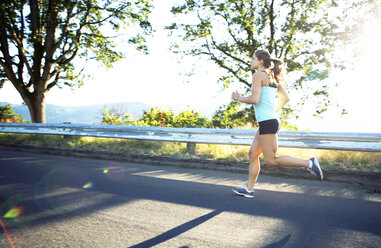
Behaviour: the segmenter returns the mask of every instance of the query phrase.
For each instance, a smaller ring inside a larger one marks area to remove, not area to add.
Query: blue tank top
[[[277,87],[267,86],[262,86],[261,89],[260,98],[257,104],[254,105],[255,115],[258,122],[259,122],[272,119],[278,119],[278,116],[275,107],[275,101],[277,93]],[[265,77],[265,78],[267,82],[267,77]]]

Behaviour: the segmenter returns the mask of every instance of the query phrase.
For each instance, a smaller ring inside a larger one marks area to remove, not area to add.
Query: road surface
[[[239,247],[381,247],[381,195],[367,193],[357,186],[350,184],[309,180],[278,178],[261,175],[257,184],[255,197],[250,199],[234,195],[230,187],[242,185],[248,177],[244,174],[216,171],[200,170],[79,158],[0,150],[0,214],[3,225],[0,229],[0,247],[112,247],[224,247],[228,248]]]

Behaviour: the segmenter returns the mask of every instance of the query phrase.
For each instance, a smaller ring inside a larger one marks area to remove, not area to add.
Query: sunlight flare
[[[4,218],[14,218],[18,217],[24,212],[24,208],[22,207],[14,207],[8,211],[4,216]]]

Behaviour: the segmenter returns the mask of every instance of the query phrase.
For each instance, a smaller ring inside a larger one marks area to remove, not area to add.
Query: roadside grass
[[[226,145],[204,144],[197,144],[194,156],[187,153],[187,143],[132,140],[104,138],[86,137],[65,137],[56,135],[18,134],[12,134],[0,133],[0,143],[7,144],[19,144],[36,146],[40,147],[63,148],[76,148],[89,151],[102,151],[131,154],[143,154],[161,156],[159,155],[171,156],[179,158],[193,158],[218,160],[223,161],[248,163],[248,158],[249,146]],[[307,159],[314,156],[318,157],[322,168],[326,170],[339,170],[352,171],[375,172],[381,173],[381,152],[367,152],[345,151],[306,149],[284,148],[278,148],[278,155],[289,155],[300,158]],[[260,158],[263,162],[262,154]]]

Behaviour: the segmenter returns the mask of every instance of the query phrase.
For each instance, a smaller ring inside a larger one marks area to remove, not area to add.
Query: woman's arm
[[[239,94],[238,91],[233,92],[231,98],[234,100],[248,104],[257,104],[259,100],[260,96],[261,88],[261,77],[259,73],[255,73],[253,76],[252,81],[252,91],[250,96],[244,97]]]
[[[282,107],[288,103],[290,99],[286,90],[280,83],[278,86],[278,88],[277,92],[280,97],[280,99],[276,107],[276,111],[280,110]]]

